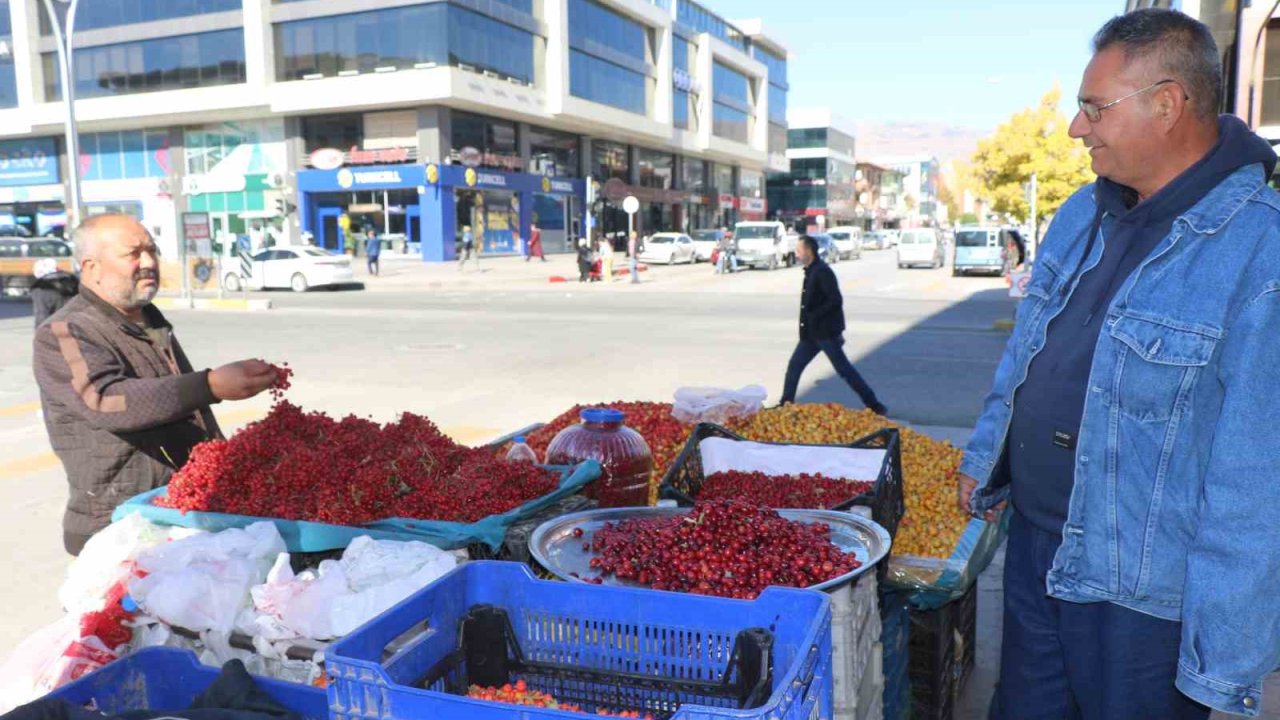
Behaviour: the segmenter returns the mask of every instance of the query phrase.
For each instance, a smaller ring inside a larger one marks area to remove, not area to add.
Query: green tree
[[[1037,222],[1052,215],[1071,194],[1094,179],[1088,155],[1081,143],[1068,135],[1069,119],[1058,110],[1062,92],[1056,85],[1037,105],[1019,112],[1000,125],[991,137],[981,140],[973,157],[974,170],[979,181],[979,194],[990,203],[992,210],[1026,220],[1030,213],[1027,191],[1032,175],[1036,174],[1038,186]]]
[[[966,225],[977,225],[980,221],[978,217],[975,213],[963,213],[960,217],[959,224]]]

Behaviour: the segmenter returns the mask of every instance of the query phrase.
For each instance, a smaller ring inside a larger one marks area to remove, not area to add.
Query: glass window
[[[596,179],[603,181],[612,178],[618,178],[629,183],[629,170],[628,147],[623,144],[595,140],[592,144],[592,161],[591,165]]]
[[[1261,119],[1263,125],[1269,125],[1280,124],[1280,24],[1272,24],[1266,33],[1263,77],[1261,91],[1262,98]]]
[[[342,71],[370,72],[380,67],[410,68],[425,63],[464,65],[528,83],[534,81],[534,37],[530,33],[492,18],[455,5],[439,3],[411,6],[280,23],[275,26],[277,53],[277,80],[297,80],[312,75],[332,76]]]
[[[691,60],[691,43],[679,36],[672,34],[673,48],[673,69],[682,70],[688,72],[692,71]]]
[[[529,171],[536,174],[569,177],[578,177],[580,173],[580,140],[577,135],[531,126],[529,130],[530,160]]]
[[[648,32],[644,25],[621,14],[589,0],[569,0],[569,36],[572,47],[596,55],[593,45],[597,45],[622,54],[640,62],[648,62],[647,36]]]
[[[696,194],[702,194],[706,192],[706,163],[700,159],[690,158],[685,158],[682,164],[682,173],[681,188]]]
[[[714,165],[713,176],[715,183],[714,188],[717,193],[722,193],[731,194],[735,187],[733,166],[725,165],[718,163]]]
[[[517,141],[516,123],[468,113],[453,112],[451,122],[452,132],[450,156],[455,162],[489,168],[518,171],[522,168]]]
[[[714,96],[716,100],[745,105],[750,105],[750,94],[748,78],[743,74],[717,61],[713,68],[713,76]]]
[[[768,130],[768,152],[773,153],[784,153],[787,148],[787,129],[785,125],[770,123]]]
[[[771,84],[768,88],[768,117],[770,122],[786,127],[787,98],[787,91],[777,86]]]
[[[676,128],[687,130],[692,130],[691,124],[690,109],[691,98],[689,93],[681,90],[673,90],[673,123]]]
[[[237,29],[86,48],[76,49],[76,91],[78,97],[84,98],[184,88],[184,80],[194,80],[195,64],[200,64],[199,85],[217,85],[242,83],[246,81],[243,31]],[[55,101],[62,97],[55,53],[44,53],[42,58],[46,80],[46,101]]]
[[[743,170],[739,174],[739,195],[744,197],[759,198],[764,197],[764,178],[763,173]]]
[[[317,149],[324,148],[333,148],[345,151],[352,147],[360,147],[363,142],[363,116],[357,112],[349,114],[307,117],[302,118],[302,134],[304,138],[305,150],[308,154]]]
[[[719,16],[712,13],[696,3],[689,0],[678,0],[677,21],[697,32],[707,32],[719,38],[745,52],[747,48],[746,39],[742,32]]]
[[[670,189],[674,187],[674,158],[672,154],[640,148],[637,152],[637,161],[639,172],[639,186],[663,189]]]
[[[137,23],[188,17],[204,14],[242,10],[242,0],[89,0],[78,5],[75,26],[76,31],[113,27]],[[52,35],[52,28],[42,3],[35,3],[39,10],[41,34]]]
[[[573,96],[639,114],[645,114],[647,102],[647,85],[645,76],[573,48],[570,54],[570,91]]]
[[[713,134],[719,137],[747,144],[749,137],[749,117],[746,113],[717,102],[713,104]]]
[[[788,130],[788,147],[793,149],[810,148],[823,148],[827,147],[827,128],[806,128],[804,129],[794,129]]]
[[[752,51],[753,57],[763,63],[768,68],[768,79],[771,84],[780,85],[785,88],[787,79],[787,60],[759,46],[753,46]]]
[[[82,158],[83,178],[87,180],[104,180],[131,179],[167,176],[167,172],[153,153],[163,153],[167,166],[167,131],[114,131],[97,133],[85,133],[80,136],[80,151]]]

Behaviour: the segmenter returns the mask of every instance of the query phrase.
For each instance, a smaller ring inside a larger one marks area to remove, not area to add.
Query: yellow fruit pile
[[[735,423],[734,430],[754,441],[818,444],[847,444],[885,427],[897,427],[900,433],[906,511],[894,542],[893,553],[946,559],[952,554],[969,518],[957,507],[957,474],[962,455],[960,449],[889,421],[866,410],[854,410],[835,404],[794,404],[783,407],[763,410],[745,422]]]

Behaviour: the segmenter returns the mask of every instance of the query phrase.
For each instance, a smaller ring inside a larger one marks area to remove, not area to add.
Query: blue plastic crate
[[[476,605],[504,609],[521,656],[529,662],[566,668],[569,678],[518,672],[507,675],[507,682],[526,681],[531,688],[581,706],[583,710],[637,710],[680,720],[771,718],[801,720],[832,717],[830,601],[825,594],[813,591],[770,587],[754,602],[638,589],[536,580],[523,564],[481,560],[463,565],[326,650],[332,720],[512,720],[516,718],[583,718],[582,714],[473,700],[446,690],[464,690],[469,679],[456,677],[457,667],[438,672],[459,652],[461,622]],[[772,679],[763,703],[749,710],[686,687],[725,681],[736,636],[750,628],[765,628],[773,639],[767,662]],[[492,655],[475,664],[492,671]],[[422,687],[429,677],[436,678],[429,689]]]
[[[220,669],[201,665],[190,651],[176,648],[157,647],[144,649],[113,662],[49,694],[50,698],[60,698],[79,705],[90,706],[109,715],[138,710],[180,711],[186,709],[219,675]],[[308,720],[329,720],[328,698],[322,689],[268,678],[254,677],[257,684],[281,705]]]
[[[912,695],[909,677],[910,625],[910,607],[907,593],[890,591],[881,593],[880,602],[882,625],[882,639],[884,688],[883,695],[884,720],[903,720],[910,716]]]

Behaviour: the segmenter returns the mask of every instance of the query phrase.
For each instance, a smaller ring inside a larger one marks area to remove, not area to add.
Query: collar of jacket
[[[108,303],[86,287],[81,286],[79,291],[81,296],[93,307],[113,322],[117,324],[121,330],[132,336],[140,338],[150,342],[151,338],[143,328],[130,320],[116,308]],[[149,326],[153,328],[165,328],[172,329],[171,325],[159,310],[153,304],[149,303],[142,308],[142,312]]]
[[[1264,171],[1261,164],[1256,163],[1240,167],[1177,219],[1187,223],[1196,233],[1204,235],[1213,235],[1219,232],[1238,211],[1265,185]],[[1091,189],[1091,198],[1097,206],[1097,190],[1096,185]]]
[[[820,258],[815,258],[811,264],[804,266],[804,271],[806,276],[813,270],[824,264],[824,261]]]

